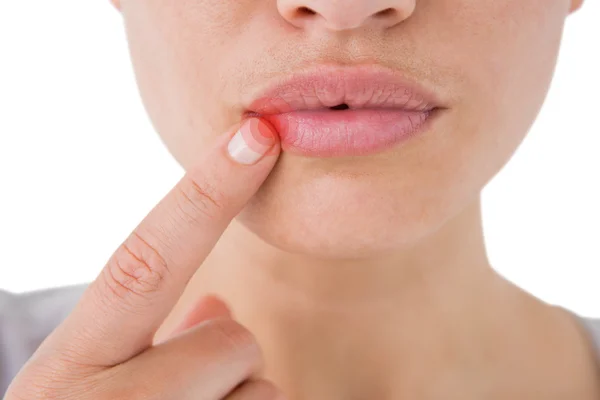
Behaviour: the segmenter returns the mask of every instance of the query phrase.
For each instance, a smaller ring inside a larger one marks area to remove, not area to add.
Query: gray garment
[[[0,395],[3,396],[9,384],[22,366],[26,362],[41,343],[70,312],[77,302],[87,285],[77,285],[66,287],[36,291],[20,294],[13,294],[0,290]]]
[[[37,291],[23,294],[13,294],[0,290],[0,394],[4,394],[9,384],[19,370],[41,343],[71,311],[77,302],[87,285],[76,285],[67,287]],[[600,319],[583,318],[574,314],[591,336],[600,362]]]

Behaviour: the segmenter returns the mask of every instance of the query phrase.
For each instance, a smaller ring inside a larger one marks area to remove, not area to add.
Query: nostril
[[[381,17],[381,18],[393,16],[397,11],[393,8],[387,8],[387,9],[380,11],[373,15],[376,17]]]
[[[296,11],[299,16],[308,16],[317,14],[317,12],[307,7],[303,6],[297,9],[297,11]]]

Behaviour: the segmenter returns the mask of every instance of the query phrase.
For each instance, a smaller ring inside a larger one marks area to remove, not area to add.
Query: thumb
[[[205,321],[217,318],[224,317],[233,318],[232,312],[225,302],[215,295],[208,295],[202,297],[188,310],[183,318],[172,332],[164,339],[159,342],[163,342],[179,335],[189,329]]]

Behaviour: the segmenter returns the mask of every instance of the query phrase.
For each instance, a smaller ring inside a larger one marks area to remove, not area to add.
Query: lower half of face
[[[565,17],[571,4],[566,0],[417,0],[402,21],[392,26],[367,25],[345,30],[335,30],[320,22],[296,24],[282,13],[284,0],[122,0],[122,5],[134,68],[144,104],[159,134],[177,160],[187,169],[206,145],[243,118],[245,108],[242,100],[275,78],[283,77],[318,63],[346,65],[370,63],[384,65],[434,89],[445,102],[446,108],[427,128],[409,140],[380,152],[361,156],[319,157],[283,152],[273,173],[238,218],[265,241],[285,250],[334,257],[361,256],[402,247],[426,237],[476,199],[487,182],[506,164],[525,136],[539,110],[551,80]],[[371,0],[356,1],[343,7],[360,7]]]

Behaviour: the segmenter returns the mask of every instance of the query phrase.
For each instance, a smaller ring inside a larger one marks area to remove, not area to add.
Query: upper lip
[[[246,114],[261,115],[270,115],[296,111],[325,109],[345,104],[349,109],[380,109],[385,108],[419,112],[428,112],[438,108],[445,108],[435,92],[421,84],[409,79],[401,72],[375,65],[367,65],[344,67],[329,65],[317,65],[312,68],[296,72],[291,75],[274,80],[248,102],[246,108]]]

